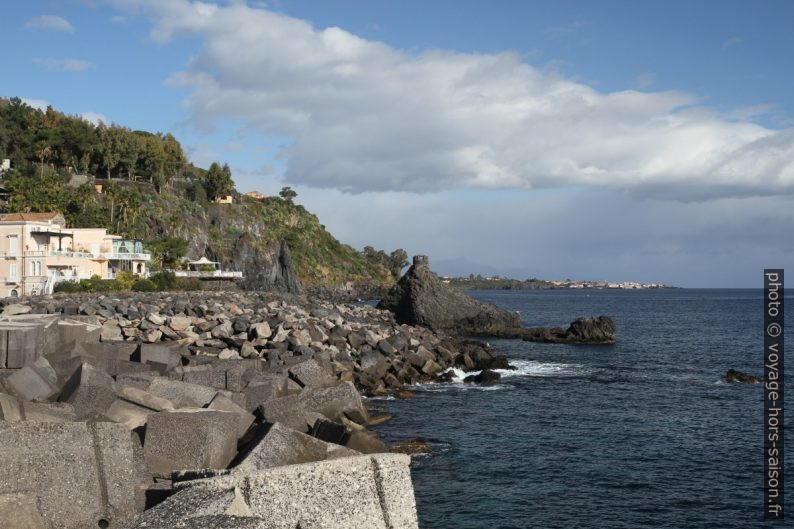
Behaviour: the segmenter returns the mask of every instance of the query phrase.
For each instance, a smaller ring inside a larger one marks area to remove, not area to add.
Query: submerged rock
[[[464,378],[464,383],[472,383],[485,386],[499,384],[501,381],[501,375],[489,369],[486,369],[475,375],[470,375]]]
[[[378,307],[392,311],[399,323],[424,326],[434,330],[449,330],[465,334],[492,334],[501,330],[520,328],[520,318],[517,314],[506,311],[494,305],[478,302],[462,291],[443,283],[430,269],[427,256],[418,255],[414,257],[413,265],[400,280],[379,302]]]
[[[397,442],[388,450],[393,453],[399,453],[411,455],[421,453],[432,453],[432,446],[426,440],[421,437],[414,438],[416,439]]]
[[[743,383],[748,384],[761,383],[762,381],[760,378],[743,372],[732,369],[729,369],[726,373],[725,378],[726,382],[731,383]]]

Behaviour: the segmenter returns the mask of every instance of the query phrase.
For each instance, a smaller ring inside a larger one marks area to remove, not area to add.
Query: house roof
[[[45,221],[58,220],[63,222],[63,217],[60,213],[54,212],[41,212],[39,213],[14,213],[0,214],[0,222],[5,221],[40,221],[38,222]]]

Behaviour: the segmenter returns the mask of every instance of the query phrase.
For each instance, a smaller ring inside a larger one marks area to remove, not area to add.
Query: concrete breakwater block
[[[208,409],[225,411],[233,413],[237,416],[237,437],[243,437],[255,420],[255,416],[237,404],[230,398],[221,394],[216,394],[208,406]]]
[[[223,469],[232,461],[236,454],[238,423],[238,415],[230,412],[197,408],[152,413],[148,417],[144,449],[146,463],[152,473],[163,476],[169,476],[173,471],[195,469]]]
[[[333,446],[345,450],[337,445],[332,445],[283,425],[279,423],[274,423],[263,437],[233,470],[238,473],[248,473],[273,467],[321,461],[329,458],[329,451],[332,456],[334,451]],[[356,455],[356,452],[348,451],[347,455]]]
[[[46,332],[45,325],[41,323],[21,322],[13,322],[5,321],[0,323],[0,368],[17,369],[34,360],[43,352]]]
[[[178,494],[178,498],[173,496],[156,507],[145,512],[132,520],[127,521],[120,529],[170,529],[174,528],[207,529],[267,529],[272,526],[261,519],[252,516],[239,488],[232,486],[226,488],[190,487],[183,490]]]
[[[269,529],[321,528],[328,529],[356,528],[377,529],[418,529],[417,513],[409,469],[410,457],[402,454],[382,454],[374,456],[345,457],[333,460],[283,466],[239,475],[235,473],[214,478],[183,483],[181,490],[164,502],[125,524],[124,529],[180,527],[208,527],[201,518],[211,516],[228,516],[233,512],[251,524],[239,526]],[[239,527],[225,523],[214,527]]]
[[[47,355],[60,352],[64,344],[77,343],[86,344],[98,342],[100,334],[101,327],[94,322],[77,320],[56,315],[42,314],[23,314],[0,317],[0,367],[4,366],[1,358],[5,349],[12,363],[6,367],[13,368],[20,366],[13,365],[15,357],[24,364],[38,356]]]
[[[317,388],[305,388],[299,393],[269,400],[265,402],[259,407],[264,418],[271,423],[279,422],[301,432],[305,433],[315,424],[318,414],[323,418],[337,420],[346,417],[360,424],[365,424],[368,420],[368,415],[360,395],[352,383],[343,382],[331,387]]]
[[[0,422],[0,483],[0,490],[4,494],[22,493],[34,498],[44,527],[48,529],[80,529],[98,527],[116,527],[120,522],[136,514],[134,499],[136,481],[130,433],[122,426],[110,423],[62,423]],[[17,527],[14,521],[35,517],[29,507],[31,503],[6,501],[0,512],[0,527]]]
[[[57,374],[44,357],[34,360],[5,378],[1,384],[10,392],[23,400],[32,401],[46,401],[56,396],[59,392]]]
[[[209,387],[156,376],[150,373],[118,375],[116,381],[117,388],[120,392],[126,387],[134,387],[166,400],[170,402],[173,408],[195,408],[204,406],[210,403],[219,390]]]
[[[61,393],[60,400],[72,404],[80,417],[105,414],[116,399],[115,388],[115,383],[111,376],[88,363],[82,363],[64,386]]]

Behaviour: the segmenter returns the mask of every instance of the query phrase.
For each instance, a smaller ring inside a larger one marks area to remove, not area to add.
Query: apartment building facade
[[[148,265],[151,255],[143,250],[142,242],[108,234],[104,228],[66,228],[63,216],[57,213],[12,213],[0,215],[0,297],[15,297],[32,295],[49,294],[57,283],[63,281],[79,281],[96,275],[104,279],[112,279],[119,271],[127,271],[143,276],[148,275]]]

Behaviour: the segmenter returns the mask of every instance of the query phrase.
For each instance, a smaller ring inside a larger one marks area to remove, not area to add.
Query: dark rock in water
[[[566,336],[571,342],[594,343],[614,343],[616,335],[616,326],[612,318],[605,316],[600,316],[596,318],[579,318],[572,322],[566,332]]]
[[[729,369],[726,373],[725,378],[726,382],[731,383],[744,383],[748,384],[761,383],[762,381],[761,379],[755,376],[732,369]]]
[[[517,368],[510,365],[506,357],[500,355],[492,357],[486,368],[487,369],[496,370],[494,369],[514,370]]]
[[[438,383],[448,383],[453,381],[455,376],[453,372],[448,371],[433,377],[432,381]]]
[[[464,378],[464,383],[474,383],[480,385],[493,385],[501,383],[501,375],[489,369],[485,369],[476,375],[470,375]]]
[[[600,316],[596,318],[578,318],[565,330],[556,327],[552,328],[544,328],[540,327],[523,329],[519,332],[507,337],[521,338],[526,341],[573,344],[611,344],[615,342],[616,336],[616,326],[613,319],[607,316]]]
[[[411,391],[403,389],[402,389],[395,391],[395,397],[401,399],[411,399],[416,397],[415,393]]]
[[[390,452],[395,453],[401,453],[411,455],[421,453],[432,453],[432,446],[424,439],[420,437],[410,440],[397,442],[389,448]]]
[[[430,269],[427,257],[419,255],[414,257],[413,265],[400,280],[379,302],[378,307],[392,311],[399,323],[424,326],[434,330],[450,330],[468,334],[492,334],[496,331],[521,327],[518,314],[508,312],[493,305],[480,303],[461,291],[442,282]]]

